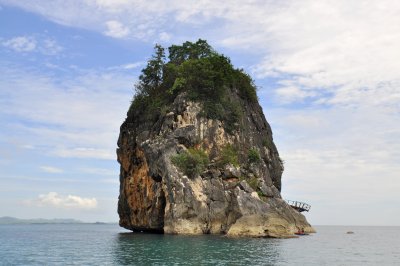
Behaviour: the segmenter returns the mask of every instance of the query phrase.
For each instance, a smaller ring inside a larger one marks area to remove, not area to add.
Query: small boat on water
[[[300,229],[296,232],[293,234],[298,235],[302,235],[300,236],[305,235],[309,235],[309,234],[305,232],[303,228]]]
[[[308,233],[300,232],[296,232],[295,235],[302,235],[300,236],[306,235],[310,235]]]

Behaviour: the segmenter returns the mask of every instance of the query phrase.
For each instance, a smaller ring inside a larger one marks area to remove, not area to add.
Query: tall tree
[[[155,52],[154,54],[148,62],[146,67],[142,70],[142,74],[139,77],[139,83],[137,87],[139,94],[146,95],[150,95],[159,88],[162,82],[163,73],[163,69],[165,64],[165,53],[164,49],[160,44],[156,44],[154,48]]]
[[[187,41],[181,45],[173,45],[168,48],[170,62],[178,65],[189,59],[198,59],[211,56],[216,53],[212,48],[207,42],[208,41],[200,39],[194,43]]]

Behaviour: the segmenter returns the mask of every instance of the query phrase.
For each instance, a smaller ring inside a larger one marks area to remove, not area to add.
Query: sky
[[[134,92],[134,85],[157,43],[165,46],[204,38],[219,52],[229,56],[236,67],[242,68],[254,78],[260,102],[273,131],[274,139],[284,163],[282,196],[286,199],[308,202],[312,207],[306,217],[313,225],[400,225],[400,48],[400,1],[302,0],[263,1],[253,0],[210,1],[74,0],[0,0],[0,216],[12,216],[20,218],[72,218],[90,221],[118,222],[117,205],[119,189],[119,168],[115,152],[120,125],[124,120]]]

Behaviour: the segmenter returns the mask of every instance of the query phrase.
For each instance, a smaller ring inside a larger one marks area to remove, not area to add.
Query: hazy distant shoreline
[[[29,219],[21,219],[13,217],[3,216],[5,217],[0,217],[0,225],[5,224],[113,224],[117,222],[112,222],[108,223],[104,222],[84,222],[79,220],[73,219],[45,219],[41,218]]]

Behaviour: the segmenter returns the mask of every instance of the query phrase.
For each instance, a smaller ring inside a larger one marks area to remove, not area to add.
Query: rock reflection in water
[[[280,254],[281,240],[277,239],[255,239],[247,238],[235,239],[222,236],[214,236],[210,235],[200,236],[186,236],[154,234],[132,233],[119,233],[115,240],[113,251],[114,261],[118,265],[137,264],[177,264],[206,265],[227,264],[240,265],[247,264],[274,264],[282,260]]]

